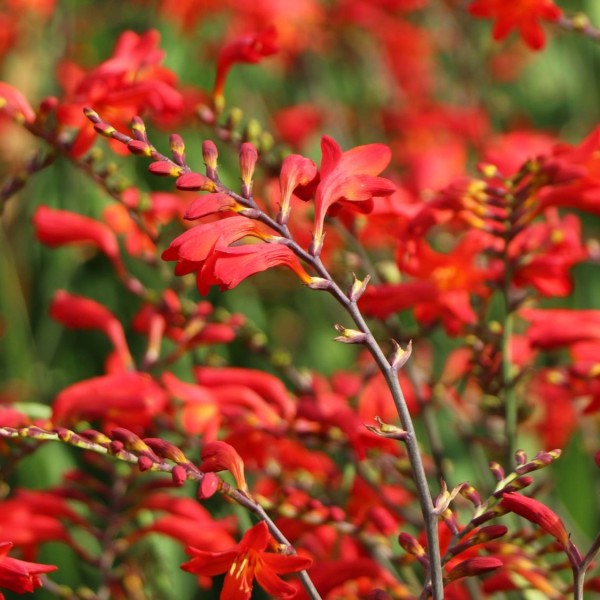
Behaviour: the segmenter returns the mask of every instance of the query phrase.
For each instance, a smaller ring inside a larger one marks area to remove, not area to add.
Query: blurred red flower
[[[562,15],[561,9],[555,5],[552,0],[475,0],[469,7],[469,11],[475,16],[485,18],[492,18],[496,20],[494,25],[493,34],[494,39],[499,40],[506,38],[513,29],[518,29],[520,34],[524,41],[531,49],[538,50],[544,47],[545,41],[544,33],[538,20],[555,21]]]
[[[8,554],[13,545],[11,542],[0,542],[0,587],[21,594],[34,591],[34,589],[42,585],[40,575],[56,570],[57,566],[29,562],[9,557]],[[0,600],[4,600],[4,596],[0,591]]]

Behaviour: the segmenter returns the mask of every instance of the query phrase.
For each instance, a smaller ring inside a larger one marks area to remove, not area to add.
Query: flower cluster
[[[600,587],[593,573],[600,545],[594,501],[600,388],[600,318],[593,277],[600,254],[595,220],[600,213],[600,129],[580,105],[571,123],[558,99],[544,97],[546,72],[528,59],[550,39],[570,35],[576,43],[600,41],[600,33],[583,14],[572,16],[554,0],[474,0],[436,4],[425,0],[184,1],[123,0],[123,16],[110,3],[78,7],[68,19],[58,2],[10,0],[0,13],[0,99],[0,158],[10,173],[0,184],[0,209],[7,234],[0,262],[0,374],[0,589],[26,594],[41,586],[57,598],[183,597],[196,583],[204,597],[249,600],[258,586],[272,598],[385,600],[493,598],[502,593],[582,600]],[[10,67],[51,46],[46,72],[19,76]],[[64,52],[47,42],[57,31],[68,32]],[[145,15],[143,24],[129,29],[137,11]],[[491,35],[479,19],[493,19]]]

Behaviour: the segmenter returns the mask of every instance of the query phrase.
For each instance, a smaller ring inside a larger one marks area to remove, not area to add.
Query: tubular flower
[[[233,216],[221,220],[197,225],[177,237],[162,254],[163,260],[170,261],[176,260],[175,275],[181,275],[200,270],[206,261],[218,248],[225,247],[244,238],[250,236],[265,239],[269,237],[262,232],[254,221],[241,216]]]
[[[63,290],[57,290],[51,305],[50,312],[52,317],[67,327],[77,329],[96,329],[104,332],[111,341],[120,358],[124,368],[133,369],[133,362],[121,323],[117,319],[107,308],[91,299],[71,294]]]
[[[53,247],[72,244],[89,244],[95,246],[109,258],[119,275],[124,275],[125,270],[121,260],[117,238],[111,229],[104,224],[91,218],[68,211],[50,208],[46,206],[40,206],[36,211],[32,219],[37,239],[44,244]]]
[[[311,160],[297,154],[293,154],[286,157],[282,164],[280,175],[281,205],[280,212],[280,221],[284,224],[288,222],[290,210],[290,199],[295,190],[299,186],[305,186],[314,180],[317,174],[317,168],[315,163]]]
[[[150,30],[140,35],[132,31],[126,31],[119,36],[112,56],[86,74],[77,64],[63,63],[59,72],[59,78],[66,94],[57,111],[57,118],[62,125],[78,129],[71,151],[75,157],[83,155],[92,145],[96,136],[92,125],[81,111],[85,105],[93,106],[102,114],[111,114],[114,122],[125,127],[133,116],[149,112],[153,117],[164,118],[179,114],[183,107],[183,96],[175,89],[176,79],[175,74],[160,65],[165,53],[159,49],[160,35],[157,30]]]
[[[206,295],[211,285],[218,285],[222,291],[234,288],[243,280],[255,274],[277,266],[285,266],[292,270],[307,286],[313,281],[312,277],[306,272],[291,249],[279,244],[256,244],[225,248],[215,250],[199,272],[197,282],[200,293]]]
[[[220,600],[247,600],[251,597],[254,579],[272,597],[285,599],[294,597],[297,589],[280,579],[278,575],[296,572],[306,569],[312,564],[312,558],[264,552],[270,541],[270,535],[266,524],[261,521],[245,533],[241,541],[234,549],[223,552],[207,552],[189,546],[186,551],[193,557],[181,566],[182,570],[201,576],[212,576],[226,572],[224,586],[220,595]]]
[[[306,272],[291,249],[278,243],[245,245],[230,247],[228,246],[249,236],[268,241],[274,237],[264,232],[256,222],[241,216],[234,216],[217,221],[200,224],[177,237],[162,254],[163,260],[177,260],[175,274],[182,275],[197,271],[197,283],[199,292],[205,295],[212,285],[219,285],[222,290],[232,289],[249,276],[278,265],[286,266],[295,272],[305,284],[310,284],[313,280]]]
[[[57,570],[57,566],[29,562],[9,557],[8,554],[13,545],[11,542],[0,542],[0,587],[21,594],[34,591],[38,587],[42,586],[40,575]],[[4,596],[0,591],[0,600],[4,600]]]
[[[526,44],[535,51],[543,48],[545,41],[544,32],[538,20],[555,21],[562,15],[561,9],[555,5],[552,0],[515,0],[511,2],[504,0],[475,0],[469,7],[469,11],[475,16],[483,18],[496,18],[493,31],[493,39],[500,40],[506,38],[513,29],[517,29]]]
[[[514,513],[539,526],[547,533],[554,537],[569,556],[572,562],[579,563],[582,559],[580,554],[575,545],[571,542],[569,534],[559,516],[546,506],[533,498],[527,497],[517,493],[511,492],[502,495],[501,506],[507,510]]]
[[[62,390],[54,401],[52,421],[56,424],[65,425],[82,420],[101,420],[107,425],[116,425],[138,432],[149,426],[155,416],[164,412],[168,402],[167,394],[148,374],[136,372],[121,372],[80,381]]]
[[[323,241],[323,228],[325,216],[333,205],[339,202],[349,202],[357,212],[369,213],[372,209],[374,197],[391,195],[396,189],[392,181],[376,176],[385,169],[391,159],[391,150],[385,144],[372,144],[359,146],[343,152],[335,140],[323,135],[321,143],[322,155],[320,181],[315,193],[315,225],[313,233],[313,252],[318,255]]]
[[[274,26],[269,26],[261,31],[246,35],[236,39],[225,45],[219,53],[217,61],[217,73],[213,91],[213,97],[217,105],[222,104],[223,100],[223,91],[227,75],[232,65],[239,62],[248,63],[257,63],[263,58],[272,55],[278,51],[277,38],[277,32]]]
[[[225,470],[229,471],[233,476],[239,489],[247,491],[247,485],[244,473],[244,464],[242,459],[234,447],[225,442],[219,440],[206,443],[202,450],[202,461],[199,467],[202,472],[217,472]]]

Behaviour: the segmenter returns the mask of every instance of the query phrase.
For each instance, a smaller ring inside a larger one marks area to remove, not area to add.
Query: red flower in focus
[[[493,31],[493,39],[500,40],[506,38],[513,29],[518,29],[521,36],[526,44],[535,51],[541,49],[545,43],[545,38],[543,30],[538,22],[540,19],[548,21],[556,21],[562,14],[562,10],[551,0],[475,0],[469,7],[469,11],[472,15],[483,18],[491,18],[496,19]]]
[[[21,594],[29,592],[33,592],[35,588],[42,586],[40,575],[57,570],[57,566],[29,562],[9,557],[8,554],[13,545],[11,542],[0,542],[0,587]],[[0,600],[4,600],[4,595],[0,592]]]
[[[274,26],[269,26],[261,31],[246,35],[232,41],[227,44],[220,50],[217,61],[217,71],[216,78],[213,90],[213,98],[217,107],[223,103],[223,90],[228,72],[233,65],[238,62],[249,63],[257,63],[263,58],[272,55],[278,51],[277,38],[277,32]]]
[[[89,244],[96,247],[107,256],[121,277],[126,273],[120,257],[118,241],[114,233],[104,224],[91,218],[64,210],[53,209],[46,206],[39,206],[32,219],[36,232],[36,236],[39,241],[51,247],[73,244]]]
[[[256,222],[241,216],[235,216],[217,221],[201,224],[187,231],[175,239],[162,254],[163,260],[177,260],[175,274],[182,275],[196,271],[198,290],[205,296],[212,285],[219,285],[221,290],[231,289],[250,276],[276,266],[285,266],[293,270],[305,284],[311,283],[312,279],[304,269],[291,249],[278,243],[245,245],[232,247],[228,245],[250,236],[267,241],[274,238],[263,231]]]
[[[158,48],[160,34],[154,29],[140,35],[132,31],[123,32],[117,41],[112,57],[102,63],[88,73],[73,63],[66,63],[62,65],[58,75],[66,94],[58,107],[57,116],[60,124],[78,129],[71,151],[74,156],[81,156],[91,147],[96,135],[92,125],[83,114],[83,106],[91,106],[116,124],[127,128],[133,116],[150,112],[154,117],[169,118],[183,109],[183,96],[175,89],[176,77],[170,70],[160,66],[165,53]],[[115,150],[123,152],[122,146],[115,144]]]
[[[188,547],[187,552],[192,556],[191,560],[180,566],[183,570],[201,576],[212,576],[227,572],[220,596],[221,600],[248,600],[251,596],[255,577],[261,587],[273,597],[286,599],[294,597],[297,591],[294,587],[280,579],[278,575],[296,572],[306,569],[312,564],[312,558],[264,552],[270,541],[270,535],[266,524],[261,521],[245,533],[241,541],[234,549],[223,552],[210,552]]]
[[[372,210],[374,197],[391,195],[397,187],[389,180],[378,176],[387,166],[391,159],[391,149],[383,144],[371,144],[359,146],[343,152],[335,140],[327,136],[323,136],[321,141],[322,157],[320,175],[320,182],[315,193],[315,220],[313,235],[313,251],[318,254],[323,242],[323,229],[325,217],[335,203],[349,203],[354,210],[366,214]]]

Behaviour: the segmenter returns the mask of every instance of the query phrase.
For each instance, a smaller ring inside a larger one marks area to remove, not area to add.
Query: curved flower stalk
[[[133,153],[149,157],[153,161],[148,169],[153,173],[176,178],[176,187],[229,196],[241,209],[234,209],[237,214],[265,225],[276,234],[270,242],[284,251],[277,261],[270,262],[267,267],[288,263],[289,252],[311,267],[316,275],[303,277],[298,270],[294,269],[309,287],[327,291],[342,305],[357,326],[356,330],[335,326],[341,334],[337,341],[364,344],[373,357],[389,388],[404,431],[402,438],[407,451],[427,536],[428,565],[426,586],[435,600],[443,598],[443,581],[439,550],[438,527],[439,512],[434,507],[412,419],[399,382],[398,372],[403,362],[387,357],[375,339],[357,304],[368,282],[356,281],[347,293],[336,283],[319,257],[323,246],[323,227],[326,214],[336,203],[349,203],[355,210],[368,212],[372,206],[374,197],[390,195],[395,188],[392,182],[377,176],[389,162],[390,152],[385,146],[376,144],[365,146],[342,152],[338,144],[330,138],[324,138],[322,143],[323,155],[319,183],[315,191],[315,226],[311,248],[305,251],[294,239],[284,221],[290,216],[285,204],[277,218],[273,218],[261,209],[254,199],[246,193],[238,194],[221,183],[216,172],[216,157],[212,158],[210,168],[205,175],[194,173],[184,160],[184,146],[178,135],[176,143],[171,137],[172,159],[160,153],[149,141],[139,117],[133,123],[134,138],[119,132],[91,109],[85,109],[85,113],[98,133],[127,145]],[[235,265],[236,275],[227,280],[213,269],[206,282],[218,283],[222,289],[228,289],[252,273],[247,271],[245,261]],[[223,253],[243,254],[247,251],[244,246],[231,247],[224,243],[222,250],[217,242],[209,259],[218,263]],[[187,261],[181,268],[189,272],[189,258],[202,260],[203,254],[195,255],[191,244],[189,254],[180,258]],[[192,229],[173,243],[179,248],[195,235]],[[179,253],[168,250],[166,257],[180,259]],[[227,217],[215,228],[227,227],[227,221],[238,217]],[[252,226],[245,226],[244,231],[257,235]],[[241,152],[239,160],[244,161],[248,158]],[[204,289],[204,281],[201,277],[199,286]],[[251,181],[242,181],[247,189]],[[282,186],[291,187],[287,180]],[[307,181],[300,177],[297,182]],[[241,163],[242,170],[248,167]]]
[[[237,550],[211,554],[191,547],[189,552],[195,557],[182,567],[186,570],[198,574],[209,573],[216,574],[220,572],[216,568],[231,559],[224,570],[230,569],[237,559],[239,564],[222,595],[223,598],[237,598],[242,593],[250,597],[253,576],[268,591],[280,597],[291,598],[297,591],[288,584],[277,578],[276,574],[297,572],[309,597],[315,600],[321,599],[305,570],[312,562],[311,558],[296,556],[293,547],[259,503],[251,497],[245,489],[245,482],[240,458],[232,447],[223,442],[213,442],[206,445],[203,454],[203,461],[200,467],[195,466],[178,447],[165,440],[157,438],[141,438],[125,428],[114,428],[109,436],[97,431],[89,430],[78,433],[63,427],[48,429],[35,426],[22,428],[0,427],[0,439],[20,438],[36,442],[57,441],[69,444],[83,450],[111,456],[118,460],[137,465],[140,471],[153,471],[170,473],[174,485],[181,486],[189,479],[198,482],[197,498],[201,500],[207,499],[217,493],[221,493],[256,515],[261,521],[244,536]],[[55,566],[43,565],[29,565],[31,579],[27,580],[31,590],[24,587],[10,588],[19,591],[32,591],[34,585],[39,585],[39,574],[55,570]],[[230,470],[234,476],[239,488],[234,488],[222,480],[214,471]],[[278,553],[263,553],[272,537],[277,543]],[[0,573],[2,573],[2,557],[0,551]],[[168,498],[168,504],[172,505],[174,499]],[[0,586],[3,580],[0,574]]]

